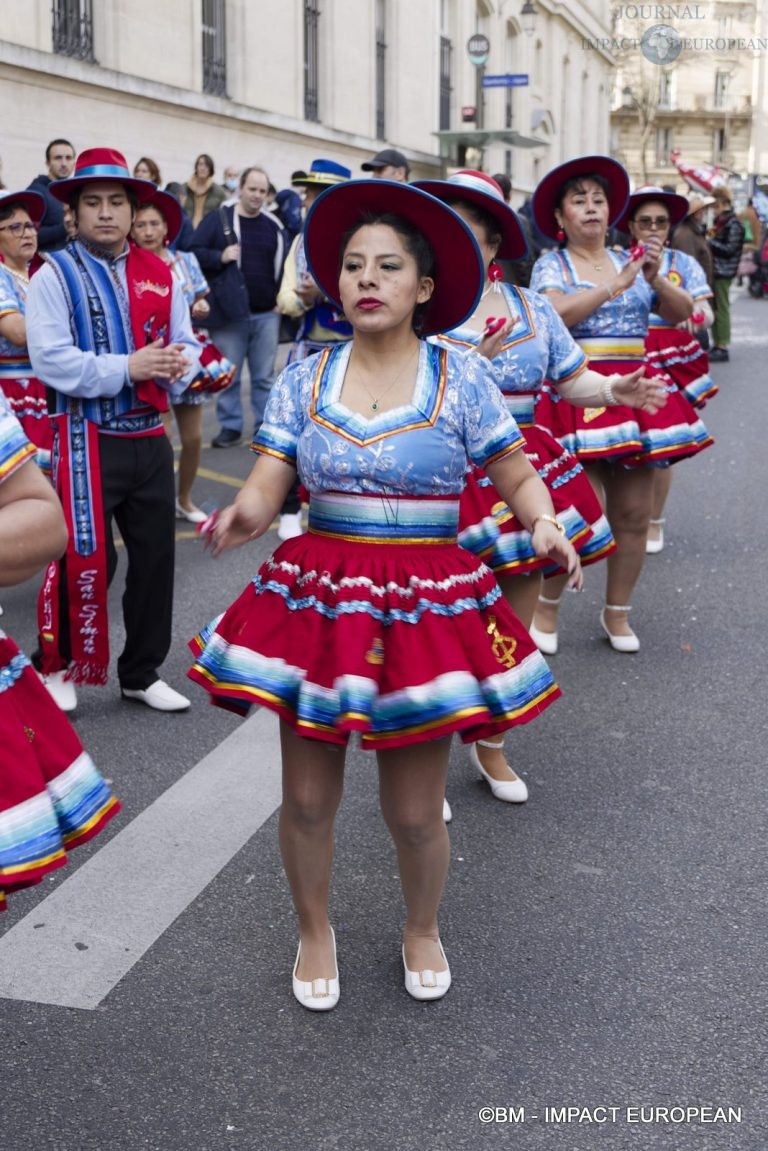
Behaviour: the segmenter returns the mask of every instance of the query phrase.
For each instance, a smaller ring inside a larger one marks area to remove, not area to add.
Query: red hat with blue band
[[[480,297],[485,276],[480,250],[471,231],[454,211],[440,201],[413,185],[375,178],[346,181],[322,192],[313,204],[307,216],[304,233],[306,254],[310,272],[326,296],[340,309],[339,282],[343,239],[357,225],[365,226],[378,216],[390,214],[400,217],[422,232],[432,249],[435,261],[434,292],[425,306],[420,332],[424,336],[454,329],[474,312]]]
[[[61,202],[68,203],[73,192],[89,182],[115,181],[128,187],[137,195],[140,202],[148,200],[156,189],[156,185],[151,181],[138,179],[131,174],[124,156],[119,151],[109,148],[90,148],[78,154],[73,175],[65,179],[54,181],[48,186],[52,195]]]
[[[532,210],[536,225],[545,236],[556,240],[559,227],[554,211],[558,208],[562,186],[572,179],[600,176],[605,180],[608,187],[607,195],[609,207],[608,226],[613,225],[622,216],[628,200],[630,188],[629,177],[623,166],[611,157],[603,155],[588,155],[572,159],[558,166],[545,175],[533,193]]]

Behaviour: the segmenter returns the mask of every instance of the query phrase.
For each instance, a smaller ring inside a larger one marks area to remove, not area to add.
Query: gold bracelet
[[[532,535],[539,520],[545,521],[551,524],[559,531],[561,535],[565,536],[566,532],[565,526],[555,517],[546,513],[540,513],[534,517],[529,530]]]

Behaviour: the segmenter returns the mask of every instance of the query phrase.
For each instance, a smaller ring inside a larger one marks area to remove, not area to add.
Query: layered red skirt
[[[694,335],[685,330],[674,327],[653,324],[649,328],[646,344],[647,361],[651,366],[665,372],[671,377],[687,400],[696,408],[702,408],[719,390],[709,372],[709,361],[707,353]]]
[[[613,552],[616,546],[609,525],[591,485],[579,461],[555,439],[552,433],[532,422],[535,395],[504,396],[524,436],[526,456],[549,490],[558,520],[564,525],[566,534],[578,552],[584,565],[600,560]],[[474,467],[469,473],[460,502],[459,543],[482,559],[495,573],[518,574],[540,571],[551,576],[562,571],[547,558],[540,558],[534,553],[529,532],[500,497],[484,470]]]
[[[48,412],[45,385],[35,377],[2,378],[0,380],[0,386],[13,413],[19,421],[28,439],[37,448],[36,461],[43,471],[50,477],[51,471],[51,452],[53,447],[54,433],[53,425]]]
[[[210,692],[214,703],[244,714],[255,703],[271,708],[303,736],[341,745],[357,730],[366,749],[398,747],[459,732],[466,743],[496,735],[539,714],[561,693],[528,633],[506,603],[489,568],[456,543],[458,500],[396,498],[327,493],[311,497],[308,533],[284,542],[262,567],[235,603],[191,642],[197,660],[188,675]]]
[[[620,405],[579,408],[560,398],[547,384],[538,396],[535,411],[537,423],[543,425],[583,463],[604,460],[632,467],[673,463],[697,454],[714,442],[700,418],[669,376],[646,361],[643,342],[638,340],[601,338],[580,342],[589,359],[589,367],[603,375],[628,374],[644,364],[646,376],[658,377],[664,383],[667,403],[654,414]]]
[[[6,893],[36,884],[48,873],[66,864],[68,851],[94,837],[121,808],[81,745],[75,730],[52,699],[26,657],[6,634],[0,631],[0,910],[4,909]]]

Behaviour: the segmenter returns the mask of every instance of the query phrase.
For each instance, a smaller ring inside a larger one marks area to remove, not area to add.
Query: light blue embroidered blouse
[[[656,302],[656,296],[641,271],[630,287],[614,299],[607,301],[589,315],[572,326],[570,332],[578,340],[600,337],[630,336],[645,339],[650,315]],[[595,286],[594,282],[581,280],[567,250],[545,252],[536,260],[531,277],[531,288],[537,291],[558,290],[568,294]],[[608,250],[607,254],[618,274],[630,259],[629,253]]]
[[[463,488],[468,460],[482,467],[523,446],[519,427],[507,411],[489,363],[480,356],[451,351],[422,341],[412,402],[367,418],[349,410],[339,398],[353,344],[344,343],[286,367],[272,389],[261,428],[253,443],[254,449],[294,464],[310,492],[337,492],[415,496],[459,495]]]

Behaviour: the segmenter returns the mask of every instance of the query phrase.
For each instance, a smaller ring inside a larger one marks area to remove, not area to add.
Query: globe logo
[[[646,30],[641,39],[640,45],[643,55],[652,63],[656,65],[666,65],[675,61],[681,52],[682,46],[682,40],[676,29],[671,26],[663,24],[657,24]]]

